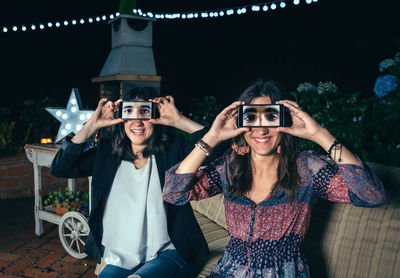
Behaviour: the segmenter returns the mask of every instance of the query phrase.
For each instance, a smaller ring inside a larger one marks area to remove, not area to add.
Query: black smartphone
[[[136,101],[124,101],[119,103],[118,118],[121,118],[125,120],[145,120],[154,119],[156,116],[156,107],[154,103],[150,101],[140,101],[134,100]]]
[[[241,105],[238,107],[237,126],[240,127],[288,127],[292,125],[292,121],[289,109],[288,109],[282,104],[247,104],[245,105]]]

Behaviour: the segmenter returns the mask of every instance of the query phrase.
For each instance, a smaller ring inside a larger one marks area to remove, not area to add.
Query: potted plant
[[[56,191],[50,192],[44,202],[45,210],[56,213],[61,216],[70,211],[77,211],[83,213],[85,216],[87,213],[88,203],[89,197],[87,192],[83,192],[79,191],[73,192],[72,193],[68,186],[64,188],[60,188]]]

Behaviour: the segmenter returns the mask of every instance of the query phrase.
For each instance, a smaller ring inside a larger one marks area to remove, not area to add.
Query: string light
[[[315,2],[318,2],[318,0],[274,0],[268,2],[237,7],[220,9],[220,10],[193,11],[189,12],[177,13],[157,13],[153,15],[157,19],[189,19],[198,18],[198,14],[202,18],[230,16],[235,14],[237,15],[241,15],[245,14],[249,11],[256,13],[262,10],[265,12],[270,9],[275,11],[278,7],[285,8],[291,1],[295,6],[299,5],[302,1],[308,4]],[[138,9],[134,9],[132,14],[139,16],[145,16],[146,13]]]
[[[318,2],[318,0],[274,0],[257,4],[246,5],[235,7],[212,10],[166,13],[156,13],[149,11],[143,11],[140,9],[133,9],[133,15],[138,16],[158,19],[163,20],[165,19],[170,20],[177,19],[186,20],[202,18],[215,18],[234,15],[243,15],[250,12],[254,13],[258,13],[262,10],[264,13],[270,10],[275,10],[279,7],[284,8],[290,3],[296,6],[303,2],[307,4],[310,4]],[[74,26],[77,25],[77,20],[73,19],[71,20],[62,20],[62,25],[59,21],[55,22],[49,22],[46,24],[38,23],[40,24],[31,24],[31,30],[33,31],[37,30],[37,25],[41,31],[54,26],[58,28],[63,25],[65,27],[70,25]],[[107,15],[109,16],[104,15],[93,17],[88,17],[87,19],[81,18],[78,23],[82,24],[105,21],[108,19],[113,19],[119,16],[119,13]],[[3,33],[6,33],[11,30],[14,32],[20,31],[28,31],[28,28],[24,25],[17,26],[16,24],[12,26],[2,26]]]

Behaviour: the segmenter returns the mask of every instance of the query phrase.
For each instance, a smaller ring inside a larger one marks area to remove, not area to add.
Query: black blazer
[[[116,172],[122,160],[112,155],[112,149],[111,138],[107,137],[102,137],[97,145],[97,147],[84,151],[86,144],[75,144],[68,140],[64,141],[61,148],[56,155],[52,163],[50,171],[52,175],[62,178],[74,178],[92,176],[91,193],[91,211],[88,220],[90,231],[85,247],[85,253],[92,257],[99,263],[104,251],[104,247],[101,243],[103,232],[102,221],[105,207]],[[193,213],[190,202],[183,206],[176,206],[165,202],[167,209],[167,218],[168,232],[172,242],[181,256],[190,264],[203,260],[209,253],[208,246]],[[167,151],[160,154],[156,155],[156,162],[161,185],[163,188],[165,177],[165,171],[185,158],[188,153],[193,149],[194,143],[205,133],[204,129],[193,134],[192,135],[193,140],[186,140],[181,136],[175,136],[169,146]],[[217,153],[208,159],[209,160],[214,159],[217,155]]]

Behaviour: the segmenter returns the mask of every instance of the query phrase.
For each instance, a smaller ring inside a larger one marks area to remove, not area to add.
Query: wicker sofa
[[[379,177],[383,182],[390,198],[389,204],[379,208],[361,208],[343,204],[333,203],[320,199],[316,199],[312,206],[312,214],[310,226],[304,244],[304,250],[310,269],[311,277],[341,277],[345,278],[364,277],[396,278],[400,277],[400,168],[391,167],[373,163],[367,163],[370,167]],[[205,277],[209,274],[212,267],[221,256],[229,238],[226,228],[223,201],[223,196],[217,195],[212,198],[191,202],[195,215],[208,243],[211,253],[207,263],[197,277]]]

